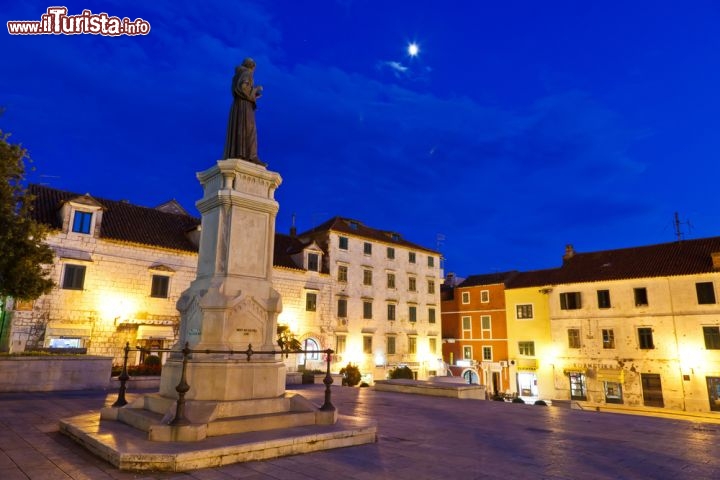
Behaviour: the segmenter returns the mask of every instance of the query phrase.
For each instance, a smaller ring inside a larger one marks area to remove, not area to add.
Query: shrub
[[[547,403],[543,400],[536,400],[534,403],[534,405],[545,406],[547,406]]]
[[[513,398],[512,403],[516,403],[525,404],[525,402],[522,398],[516,397],[517,398]]]
[[[159,356],[155,355],[149,355],[144,359],[143,364],[143,365],[148,366],[157,366],[161,365],[161,360]]]
[[[359,385],[362,389],[362,387],[369,387],[369,384],[365,382],[363,382]]]
[[[343,380],[341,384],[349,386],[355,386],[359,384],[361,380],[361,375],[358,367],[348,362],[348,365],[340,370],[339,374],[343,375]]]
[[[414,379],[414,375],[411,369],[407,366],[398,367],[393,369],[389,372],[389,379]]]

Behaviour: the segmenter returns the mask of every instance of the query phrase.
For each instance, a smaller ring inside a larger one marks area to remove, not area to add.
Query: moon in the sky
[[[408,53],[411,57],[416,57],[419,53],[419,46],[415,43],[414,42],[409,44],[407,49]]]

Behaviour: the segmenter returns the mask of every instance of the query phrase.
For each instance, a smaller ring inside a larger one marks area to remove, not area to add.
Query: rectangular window
[[[640,349],[654,349],[653,336],[652,332],[652,328],[646,327],[641,327],[637,329],[638,333],[638,345]]]
[[[372,284],[372,270],[364,269],[363,272],[363,285],[367,286],[371,286]]]
[[[610,403],[623,404],[622,387],[621,383],[605,381],[604,384],[605,399],[606,403]]]
[[[396,305],[394,304],[388,304],[387,307],[387,320],[390,321],[394,321],[396,318]]]
[[[635,306],[647,306],[649,305],[648,301],[647,288],[634,288],[634,294]]]
[[[521,304],[516,306],[516,315],[517,319],[533,319],[533,304]]]
[[[491,316],[490,316],[485,315],[481,316],[481,337],[484,338],[490,338],[492,337],[491,332]]]
[[[575,328],[567,329],[568,339],[568,348],[581,348],[580,334],[580,330]]]
[[[315,253],[308,253],[308,261],[307,270],[310,271],[319,271],[319,255]]]
[[[307,292],[306,295],[306,311],[310,311],[312,312],[316,311],[317,305],[317,294],[315,293]]]
[[[461,296],[462,300],[462,304],[469,304],[470,302],[470,293],[468,292],[462,292]]]
[[[489,290],[482,290],[480,293],[481,303],[488,303],[489,301]]]
[[[471,317],[469,316],[463,316],[462,319],[462,328],[467,331],[471,330]]]
[[[365,242],[364,245],[363,250],[365,255],[371,255],[372,253],[372,244],[368,242]]]
[[[387,247],[387,253],[386,255],[388,259],[394,259],[395,257],[395,249],[392,247]]]
[[[396,337],[394,336],[388,336],[387,339],[387,354],[390,355],[394,355],[396,352]]]
[[[436,313],[435,308],[428,308],[428,322],[432,324],[436,323]]]
[[[414,277],[409,277],[408,280],[408,290],[412,292],[416,291],[416,278]]]
[[[395,274],[393,273],[388,273],[387,276],[387,288],[390,289],[395,289]]]
[[[696,284],[696,288],[698,304],[715,304],[716,302],[713,282],[701,282]]]
[[[521,341],[523,342],[518,342],[518,346],[519,354],[525,356],[535,356],[535,350],[534,341]]]
[[[338,335],[336,338],[336,344],[335,353],[341,355],[345,353],[346,345],[346,336],[344,335]]]
[[[92,212],[76,211],[74,213],[72,231],[78,233],[89,234],[91,225],[92,217]]]
[[[337,317],[340,318],[346,318],[347,316],[347,299],[343,298],[339,298],[337,301]]]
[[[434,257],[432,256],[428,256],[427,259],[427,266],[430,267],[434,267]]]
[[[339,249],[342,250],[348,250],[349,241],[348,237],[340,236],[339,239]]]
[[[409,256],[408,257],[409,263],[416,263],[416,253],[414,252],[409,252]]]
[[[338,274],[337,278],[338,282],[346,283],[348,279],[348,267],[344,265],[339,265],[338,268]]]
[[[372,336],[366,335],[367,336],[363,336],[363,353],[366,354],[372,354]]]
[[[152,275],[151,288],[151,292],[150,296],[156,298],[168,298],[169,286],[169,282],[170,278],[165,275]]]
[[[463,349],[463,359],[467,360],[471,360],[472,358],[472,347],[470,346],[464,346]]]
[[[428,294],[434,294],[435,292],[435,281],[433,280],[428,280],[427,282],[427,286]]]
[[[433,337],[428,339],[429,353],[433,355],[435,355],[437,351],[437,339]]]
[[[417,337],[413,336],[409,336],[408,339],[408,353],[411,354],[416,354],[417,352]]]
[[[363,318],[366,319],[372,319],[372,302],[370,301],[363,301]]]
[[[570,385],[570,392],[572,400],[587,400],[585,378],[585,374],[578,372],[572,372],[568,374]]]
[[[561,309],[566,310],[581,309],[581,292],[566,292],[560,294]]]
[[[609,290],[597,290],[597,300],[599,309],[606,309],[611,307],[610,294]]]
[[[492,353],[492,347],[488,346],[483,346],[482,349],[483,361],[492,361],[493,358]]]
[[[416,322],[417,320],[417,307],[415,306],[409,306],[409,321],[412,322]]]
[[[86,267],[80,265],[66,264],[65,267],[62,285],[62,289],[83,290]]]
[[[709,326],[703,327],[703,332],[705,344],[706,349],[720,349],[720,327],[715,326],[707,327]]]
[[[614,329],[602,329],[602,340],[604,349],[615,349]]]

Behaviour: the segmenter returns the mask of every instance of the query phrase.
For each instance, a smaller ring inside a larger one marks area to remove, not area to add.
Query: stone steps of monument
[[[165,415],[148,410],[136,408],[123,408],[118,410],[118,415],[117,419],[122,422],[142,431],[149,432],[152,425],[161,424],[164,416]]]
[[[306,412],[292,412],[286,412],[225,418],[216,420],[208,424],[207,437],[237,433],[270,430],[311,425],[316,425],[316,415],[314,411]]]

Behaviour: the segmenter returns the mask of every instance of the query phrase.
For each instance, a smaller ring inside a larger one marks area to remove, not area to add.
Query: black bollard
[[[189,343],[186,342],[185,347],[182,351],[183,359],[181,377],[180,381],[176,387],[176,390],[178,394],[178,398],[176,406],[176,413],[174,419],[168,424],[174,426],[187,425],[191,423],[185,416],[184,412],[185,404],[185,394],[189,391],[190,387],[186,380],[186,370],[188,358],[191,352],[189,347]]]
[[[333,350],[329,349],[325,351],[327,361],[326,366],[326,375],[323,381],[325,385],[325,400],[324,404],[320,408],[320,410],[325,411],[331,411],[335,410],[335,408],[331,401],[331,385],[333,382],[332,377],[330,371],[330,367],[332,356]]]
[[[119,377],[120,385],[118,396],[117,400],[112,404],[112,407],[123,407],[128,403],[125,398],[126,388],[126,384],[130,377],[127,371],[127,365],[130,347],[129,346],[129,342],[126,342],[126,346],[124,348],[124,355],[123,366],[122,371]]]

